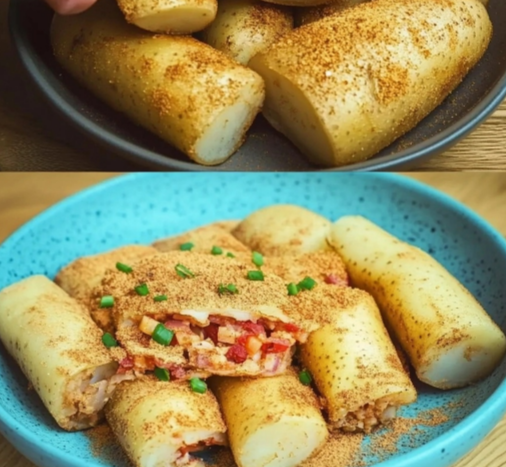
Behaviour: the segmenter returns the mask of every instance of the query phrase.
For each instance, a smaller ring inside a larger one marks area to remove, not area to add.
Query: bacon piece
[[[324,281],[325,283],[335,285],[346,286],[348,285],[348,281],[339,277],[332,273],[325,276]]]
[[[203,330],[205,338],[210,338],[213,342],[216,346],[218,342],[218,328],[219,328],[218,324],[212,323],[207,326],[207,327],[203,328]]]

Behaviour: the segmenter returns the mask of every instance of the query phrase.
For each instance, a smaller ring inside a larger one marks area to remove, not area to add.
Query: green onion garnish
[[[310,277],[307,276],[301,281],[297,284],[299,290],[312,290],[316,285],[316,281]]]
[[[175,267],[176,272],[180,277],[185,278],[195,277],[195,275],[187,268],[183,265],[181,264],[177,264]]]
[[[113,306],[114,304],[114,297],[109,295],[105,296],[103,296],[100,300],[100,308],[109,308]]]
[[[151,338],[161,345],[168,346],[171,342],[174,336],[174,332],[167,328],[161,323],[155,327]]]
[[[288,295],[297,295],[299,291],[297,284],[293,283],[291,283],[287,285]]]
[[[218,292],[220,295],[223,294],[234,294],[238,293],[238,289],[237,288],[234,284],[230,284],[226,285],[220,284],[218,287]]]
[[[235,258],[235,255],[233,253],[229,252],[227,252],[226,256],[231,258]]]
[[[116,263],[116,268],[120,271],[126,273],[130,273],[134,270],[131,267],[123,263],[119,262]]]
[[[194,392],[201,393],[201,394],[205,393],[207,389],[207,385],[205,381],[204,381],[199,378],[191,378],[189,382],[191,388]]]
[[[154,301],[157,302],[165,301],[167,300],[167,296],[165,295],[158,295],[154,297]]]
[[[254,281],[263,281],[264,279],[264,275],[262,271],[248,271],[247,276],[248,279]]]
[[[221,248],[217,246],[213,246],[211,250],[211,254],[216,255],[221,255],[223,252],[222,248]]]
[[[257,252],[253,252],[252,255],[252,261],[257,267],[261,267],[264,263],[263,255]]]
[[[154,372],[155,376],[161,381],[170,381],[170,375],[167,369],[156,367],[155,366]]]
[[[181,251],[191,251],[191,250],[194,246],[195,245],[191,242],[187,242],[180,245],[180,247],[179,247]]]
[[[135,287],[135,290],[137,294],[141,296],[145,296],[149,294],[149,290],[147,285],[146,282]]]
[[[301,383],[307,386],[309,386],[310,385],[312,381],[312,377],[309,371],[308,370],[304,370],[299,373],[299,379]]]
[[[108,348],[114,347],[118,346],[118,343],[116,339],[109,333],[104,333],[102,337],[102,341],[104,345]]]

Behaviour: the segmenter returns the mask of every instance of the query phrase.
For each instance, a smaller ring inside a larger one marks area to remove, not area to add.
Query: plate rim
[[[474,410],[443,434],[420,446],[406,453],[376,464],[370,467],[398,467],[406,465],[405,462],[422,464],[435,459],[447,445],[455,446],[463,435],[474,432],[473,442],[467,444],[462,452],[468,453],[496,426],[498,421],[506,411],[506,379],[503,379],[491,394]],[[506,260],[506,239],[489,222],[467,206],[449,195],[423,182],[402,174],[388,173],[372,173],[322,174],[309,172],[304,174],[305,177],[350,177],[373,180],[377,183],[400,187],[416,194],[422,198],[434,200],[444,208],[465,216],[466,221],[478,228],[501,252]],[[168,173],[160,174],[138,172],[129,174],[120,174],[94,184],[62,199],[39,213],[20,226],[0,244],[0,259],[6,255],[10,247],[38,224],[83,200],[88,197],[113,188],[118,185],[131,184],[138,179],[161,178],[190,178],[194,181],[195,175],[202,178],[211,177],[235,177],[240,176],[265,178],[266,174],[234,173],[216,175],[207,173],[193,174]],[[4,405],[0,404],[0,429],[17,450],[17,444],[10,440],[16,437],[29,444],[35,450],[54,457],[72,467],[91,467],[89,462],[65,452],[53,445],[41,444],[35,433],[27,429],[5,410]],[[480,426],[491,426],[480,433]],[[274,177],[280,174],[272,173],[266,175]]]

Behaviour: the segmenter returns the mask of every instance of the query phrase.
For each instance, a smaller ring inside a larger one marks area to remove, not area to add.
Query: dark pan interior
[[[262,117],[258,117],[250,130],[247,141],[234,156],[220,166],[206,167],[190,162],[184,155],[147,131],[130,122],[126,117],[110,109],[89,92],[81,87],[61,69],[52,55],[48,34],[52,13],[41,0],[11,0],[9,19],[14,46],[29,75],[48,100],[59,112],[60,117],[69,121],[92,140],[119,157],[125,158],[147,168],[181,170],[274,171],[300,171],[321,170],[305,160],[301,153],[285,137],[273,130]],[[413,168],[422,161],[436,155],[449,148],[483,121],[500,103],[506,94],[506,0],[490,0],[489,11],[494,27],[494,34],[491,44],[484,57],[454,92],[433,112],[414,129],[370,160],[345,167],[340,170],[384,170]]]

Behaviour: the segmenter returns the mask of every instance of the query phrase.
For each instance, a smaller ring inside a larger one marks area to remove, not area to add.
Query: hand
[[[76,14],[81,12],[87,9],[93,5],[96,0],[46,0],[50,7],[56,11],[54,12],[64,15]]]

